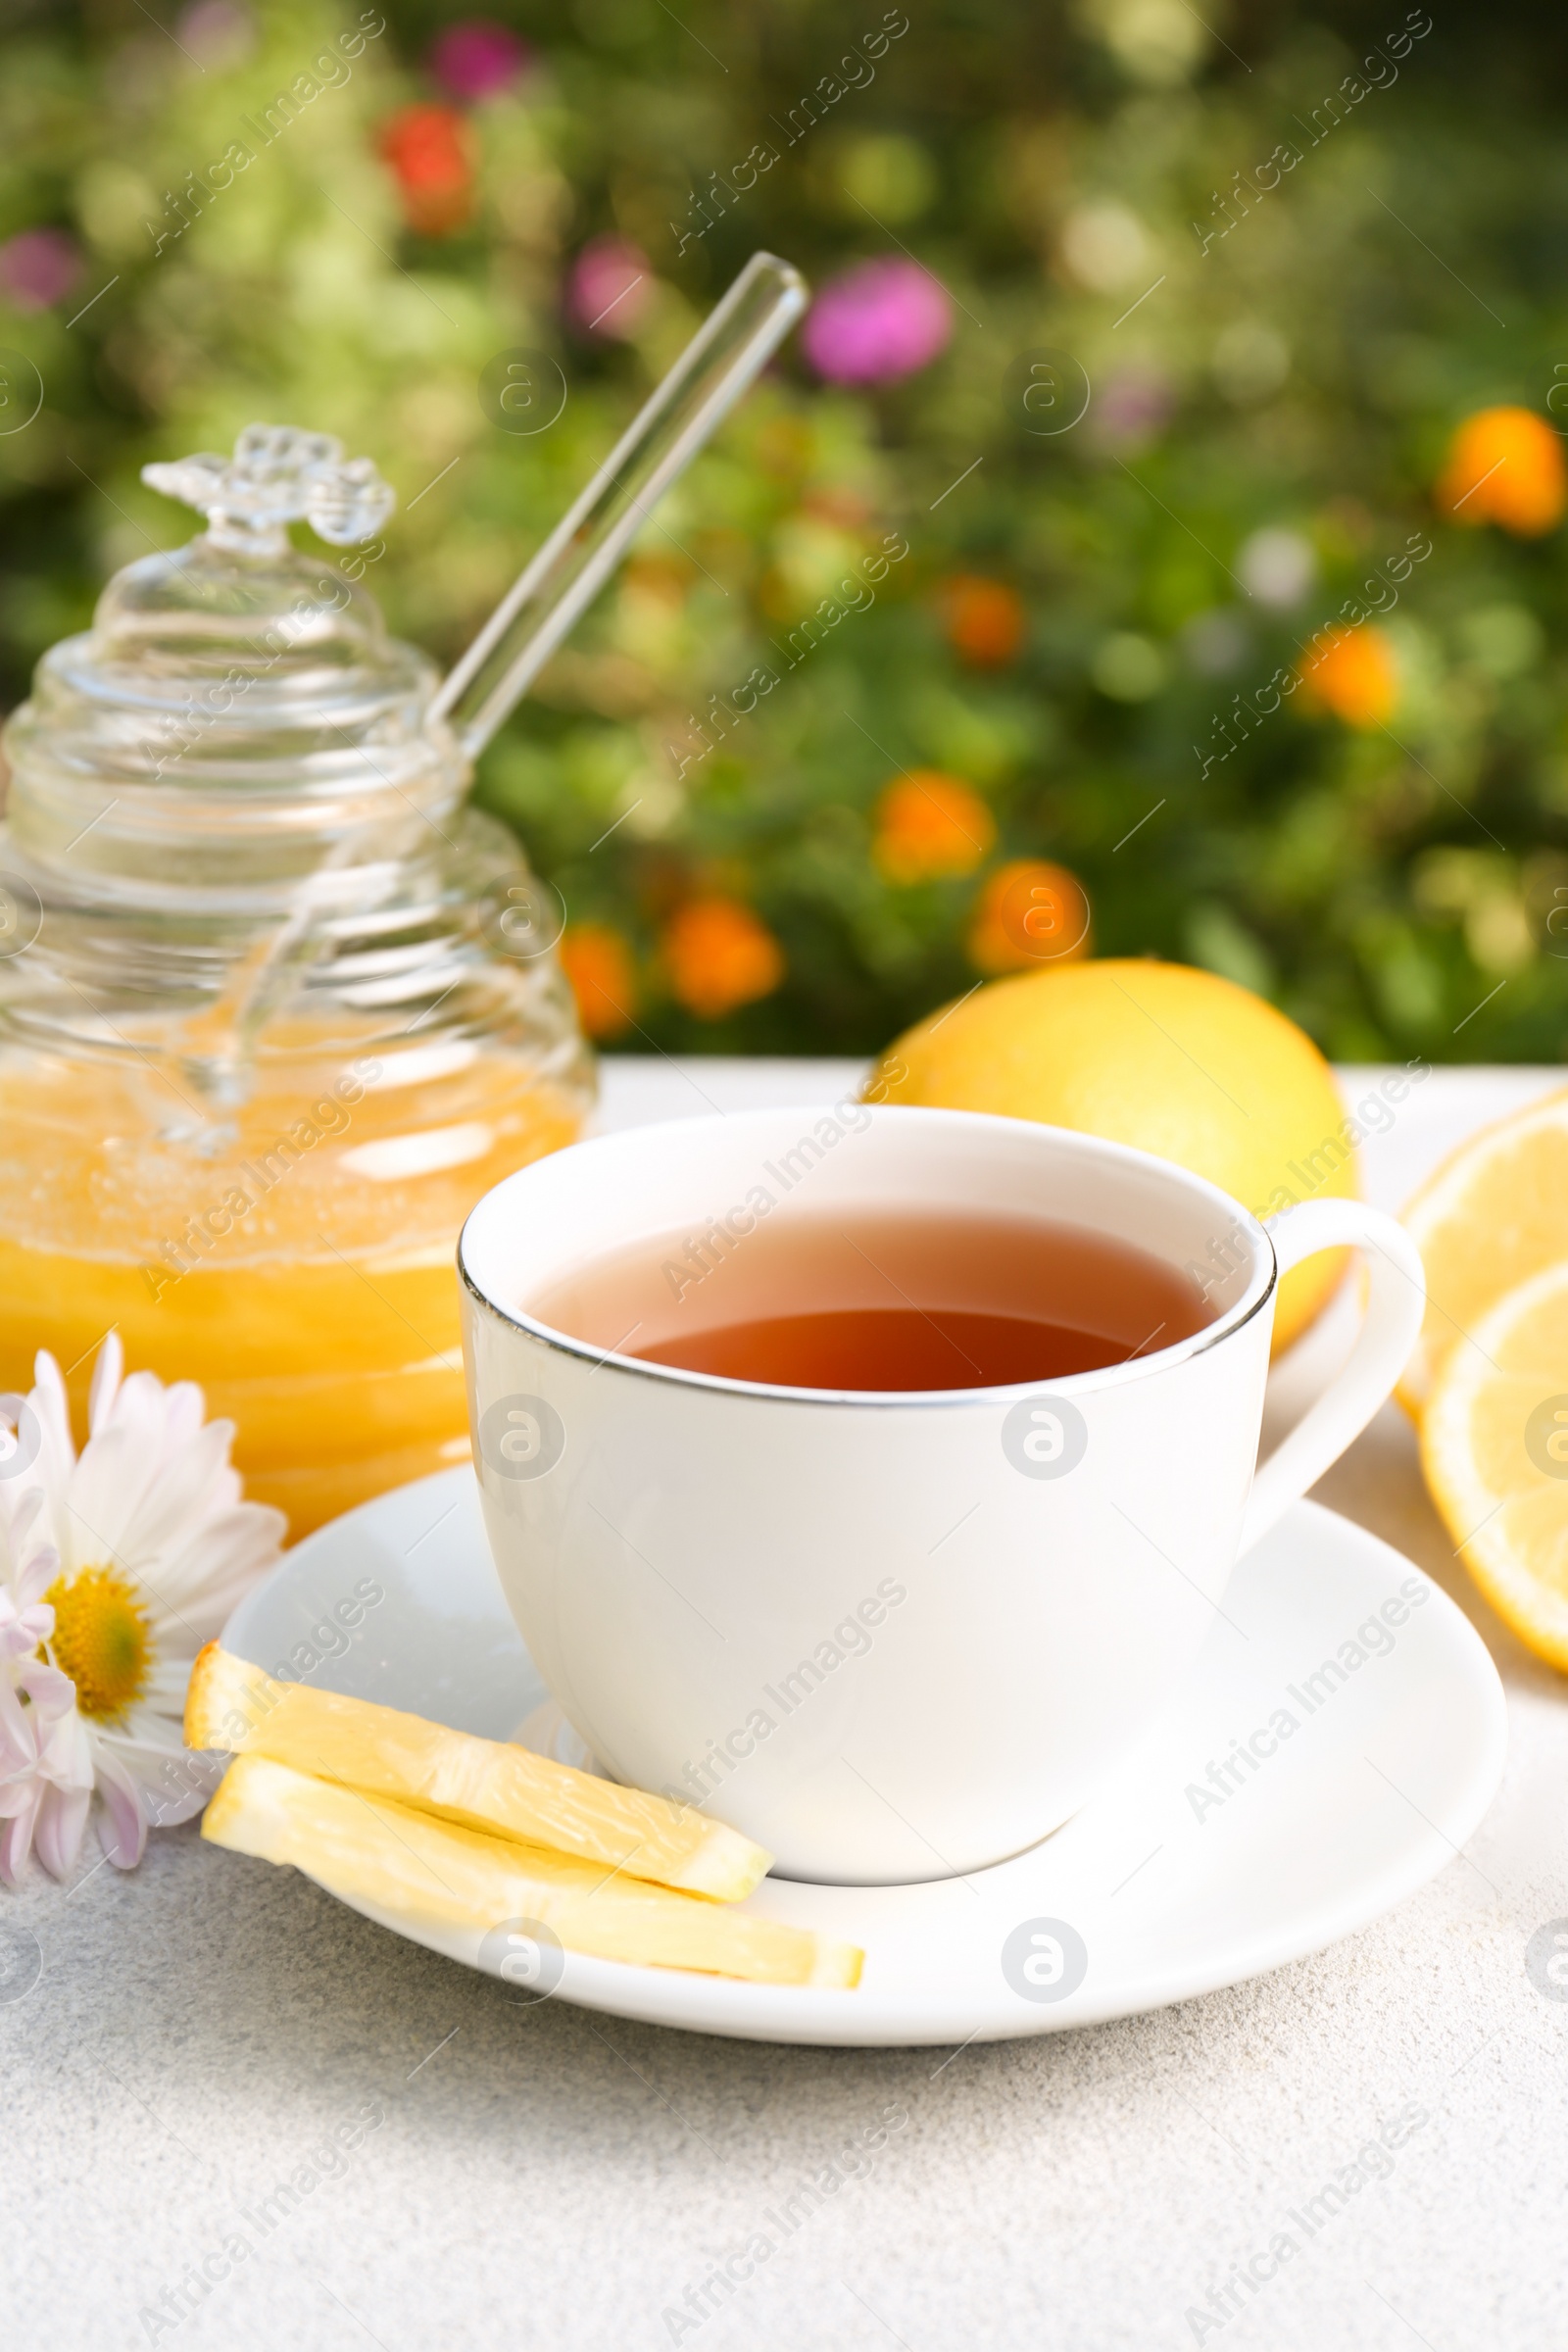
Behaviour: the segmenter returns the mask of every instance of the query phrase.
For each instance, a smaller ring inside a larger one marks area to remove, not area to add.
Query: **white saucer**
[[[1473,1835],[1501,1779],[1505,1744],[1504,1695],[1489,1653],[1464,1615],[1400,1553],[1329,1510],[1302,1502],[1237,1571],[1197,1668],[1163,1720],[1097,1801],[1037,1848],[966,1880],[869,1889],[766,1881],[747,1907],[863,1944],[864,1978],[856,1992],[780,1988],[566,1954],[559,1996],[612,2014],[735,2037],[849,2045],[950,2043],[1039,2034],[1149,2009],[1229,1984],[1318,1949],[1371,1922],[1435,1875]],[[471,1471],[460,1468],[384,1494],[307,1538],[233,1613],[224,1642],[260,1665],[501,1739],[526,1723],[528,1741],[576,1759],[504,1603],[487,1551]],[[1297,1725],[1218,1798],[1208,1774],[1246,1740],[1267,1751],[1270,1720],[1283,1708]],[[1396,1626],[1347,1648],[1408,1581],[1425,1596]],[[475,1966],[484,1920],[468,1935],[415,1939]],[[367,1908],[396,1933],[415,1931]]]

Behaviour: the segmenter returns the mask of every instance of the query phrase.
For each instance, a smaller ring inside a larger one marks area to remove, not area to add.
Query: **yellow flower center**
[[[152,1640],[147,1618],[131,1584],[108,1568],[90,1568],[70,1579],[59,1577],[43,1596],[56,1612],[51,1647],[56,1664],[74,1682],[78,1710],[91,1719],[112,1719],[122,1715],[144,1690],[152,1661]]]

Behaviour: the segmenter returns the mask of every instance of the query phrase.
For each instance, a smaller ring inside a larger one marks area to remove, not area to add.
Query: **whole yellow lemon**
[[[1354,1137],[1327,1063],[1309,1037],[1278,1010],[1246,989],[1204,970],[1149,960],[1107,960],[1056,965],[994,982],[915,1025],[887,1050],[866,1087],[871,1100],[1011,1115],[1088,1132],[1171,1159],[1213,1181],[1260,1217],[1308,1198],[1357,1194]],[[1312,1257],[1282,1280],[1275,1313],[1274,1352],[1290,1345],[1318,1312],[1344,1272],[1343,1252]]]

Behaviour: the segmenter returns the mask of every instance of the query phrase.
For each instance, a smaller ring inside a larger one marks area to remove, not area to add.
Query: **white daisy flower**
[[[44,1645],[54,1629],[54,1610],[41,1598],[59,1569],[55,1551],[40,1540],[34,1525],[43,1496],[34,1489],[24,1496],[9,1523],[0,1528],[0,1567],[8,1571],[0,1589],[0,1877],[13,1886],[32,1847],[57,1877],[64,1877],[78,1849],[92,1790],[92,1771],[85,1731],[76,1713],[74,1686],[47,1661]]]
[[[248,1588],[275,1562],[286,1522],[281,1512],[241,1499],[241,1481],[228,1462],[233,1423],[206,1421],[201,1388],[138,1372],[124,1379],[119,1335],[111,1334],[98,1356],[89,1400],[89,1438],[78,1459],[72,1439],[65,1384],[53,1356],[40,1352],[29,1397],[0,1399],[0,1876],[14,1884],[30,1848],[57,1879],[74,1868],[95,1790],[104,1853],[122,1869],[140,1861],[149,1825],[172,1825],[201,1810],[222,1767],[184,1749],[181,1725],[191,1664]]]

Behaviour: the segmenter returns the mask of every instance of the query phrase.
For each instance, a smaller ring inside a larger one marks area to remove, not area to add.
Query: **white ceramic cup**
[[[650,1125],[560,1151],[501,1182],[470,1214],[459,1250],[475,1458],[493,1552],[510,1608],[554,1696],[592,1753],[618,1779],[705,1807],[772,1849],[782,1875],[845,1884],[909,1883],[972,1871],[1037,1842],[1077,1809],[1144,1733],[1217,1623],[1231,1567],[1345,1449],[1389,1393],[1420,1329],[1425,1286],[1416,1249],[1392,1219],[1348,1200],[1306,1201],[1266,1229],[1215,1186],[1164,1160],[1073,1131],[965,1112],[844,1103]],[[772,1389],[608,1353],[541,1323],[526,1306],[568,1272],[639,1238],[701,1230],[712,1216],[740,1250],[748,1218],[893,1205],[1044,1216],[1132,1243],[1203,1279],[1214,1319],[1190,1338],[1111,1367],[1026,1387],[891,1394]],[[1256,1462],[1278,1275],[1320,1250],[1350,1245],[1366,1252],[1365,1317],[1349,1362],[1261,1467]]]

